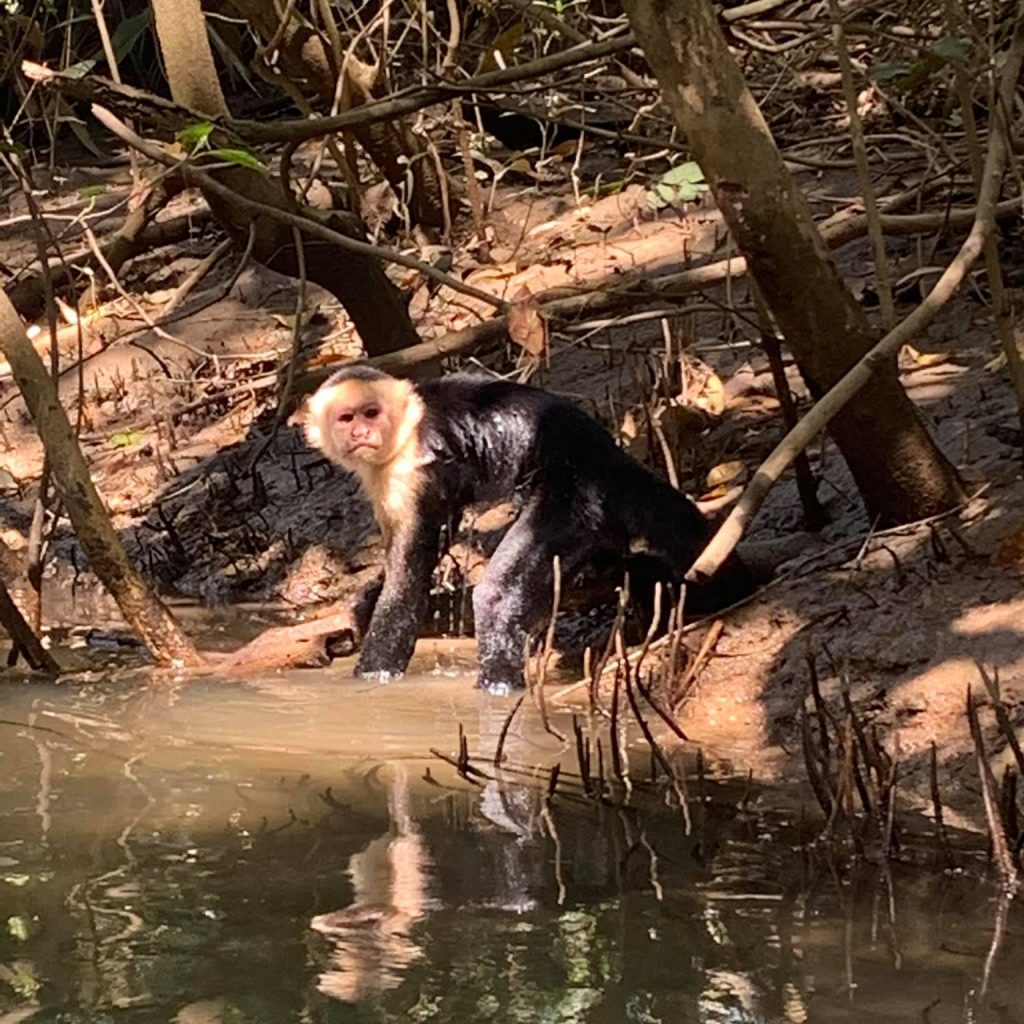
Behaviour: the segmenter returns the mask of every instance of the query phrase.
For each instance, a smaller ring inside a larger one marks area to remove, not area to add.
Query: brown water
[[[518,783],[469,785],[428,750],[456,751],[459,721],[472,751],[491,753],[511,702],[478,694],[469,676],[431,673],[381,687],[347,679],[342,668],[243,682],[207,680],[185,686],[120,678],[75,687],[26,683],[0,688],[0,1022],[224,1022],[228,1024],[353,1021],[638,1022],[1011,1022],[1024,1020],[1024,921],[1015,907],[1000,917],[993,888],[976,873],[945,874],[895,864],[889,878],[873,867],[846,870],[799,846],[797,826],[760,809],[764,793],[739,811],[741,786],[720,786],[686,836],[679,815],[640,793],[630,811],[602,808],[566,792],[545,808],[544,789]],[[562,749],[525,705],[505,749],[516,765],[551,765]]]

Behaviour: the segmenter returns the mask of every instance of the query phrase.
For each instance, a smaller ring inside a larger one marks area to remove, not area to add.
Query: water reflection
[[[434,675],[387,687],[368,687],[325,673],[242,684],[208,682],[184,688],[22,686],[0,694],[0,1022],[242,1024],[418,1021],[605,1022],[910,1022],[991,1024],[1022,1021],[1018,968],[1024,948],[1020,907],[999,907],[994,890],[974,875],[938,874],[907,865],[851,870],[799,845],[799,826],[735,806],[742,787],[707,805],[692,836],[684,835],[678,817],[641,795],[635,808],[616,811],[567,794],[547,803],[543,787],[467,784],[426,752],[453,749],[459,720],[472,750],[492,750],[510,705],[479,696],[465,680]],[[526,712],[505,741],[510,761],[526,766],[550,764],[559,746]]]
[[[347,907],[314,916],[310,926],[330,940],[332,947],[330,968],[319,976],[318,987],[323,993],[349,1003],[376,996],[400,985],[406,969],[424,954],[411,935],[412,926],[425,915],[430,903],[430,857],[424,840],[410,812],[409,783],[406,766],[394,766],[385,787],[390,826],[387,833],[371,841],[351,858],[347,869],[354,897]]]

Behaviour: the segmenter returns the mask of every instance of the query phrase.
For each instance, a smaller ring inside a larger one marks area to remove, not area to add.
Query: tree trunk
[[[127,623],[148,646],[155,660],[162,665],[202,665],[203,660],[169,611],[130,562],[90,476],[89,470],[50,376],[28,338],[22,324],[8,298],[0,292],[0,350],[6,358],[43,443],[51,469],[51,477],[91,567],[115,599]]]
[[[392,352],[419,342],[410,318],[403,295],[387,276],[379,260],[339,249],[315,239],[304,239],[307,277],[336,296],[349,315],[370,357]],[[216,75],[199,0],[152,0],[156,29],[174,101],[213,117],[228,112]],[[265,266],[293,277],[299,273],[292,228],[272,218],[256,216],[218,197],[206,195],[212,213],[238,246],[247,246],[251,231],[254,237],[253,257]],[[282,180],[245,167],[235,166],[210,172],[235,191],[266,204],[295,212],[295,200],[286,192]],[[330,226],[360,241],[367,240],[361,222],[354,215],[336,212],[329,219]]]
[[[814,223],[808,204],[792,182],[766,124],[721,33],[712,6],[705,0],[624,0],[627,14],[679,128],[685,133],[727,223],[815,398],[826,392],[871,346],[870,328],[862,310],[844,284]],[[851,470],[870,515],[886,525],[911,521],[947,510],[961,501],[964,493],[955,470],[935,444],[899,382],[894,359],[879,370],[857,398],[835,417],[829,429]]]
[[[4,583],[0,580],[0,623],[7,632],[13,642],[13,658],[7,663],[13,665],[19,652],[24,656],[26,661],[32,669],[55,673],[60,672],[60,667],[45,648],[13,600]]]
[[[437,164],[429,152],[425,140],[413,133],[402,117],[390,121],[355,127],[351,133],[398,195],[406,199],[412,222],[431,227],[444,226],[443,206],[444,198]],[[330,110],[334,102],[338,70],[325,40],[294,8],[288,7],[290,18],[282,33],[280,29],[280,9],[261,0],[232,0],[232,6],[245,17],[265,42],[275,38],[284,69],[293,81],[304,82],[323,107]],[[350,56],[347,60],[343,97],[345,110],[358,107],[371,98],[380,98],[389,94],[390,87],[385,68],[376,73],[368,64]]]

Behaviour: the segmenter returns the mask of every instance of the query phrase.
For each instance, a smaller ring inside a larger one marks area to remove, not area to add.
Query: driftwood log
[[[320,618],[290,626],[273,627],[265,631],[240,649],[225,656],[207,653],[207,658],[218,674],[244,675],[290,668],[315,668],[329,664],[335,655],[331,648],[333,644],[354,645],[357,634],[356,618],[352,607],[330,611]]]

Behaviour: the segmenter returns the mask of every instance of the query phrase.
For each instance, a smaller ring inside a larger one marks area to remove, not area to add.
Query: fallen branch
[[[829,390],[775,448],[759,468],[734,508],[689,572],[688,579],[698,580],[712,576],[733,550],[777,481],[794,460],[871,378],[876,370],[891,359],[903,345],[919,335],[951,299],[982,252],[994,225],[998,198],[1008,153],[1007,135],[1001,119],[992,124],[974,220],[968,237],[922,303],[882,339]],[[1012,109],[1015,90],[1024,57],[1024,18],[1018,22],[1003,68],[999,92],[1006,109]]]
[[[356,616],[350,607],[304,623],[267,629],[248,644],[226,656],[206,653],[218,674],[249,674],[288,668],[321,667],[331,661],[328,642],[356,632]]]
[[[539,293],[536,297],[545,319],[556,325],[587,316],[607,315],[648,303],[680,300],[746,273],[746,261],[739,256],[646,279],[640,271],[627,275],[617,274],[586,290],[557,287]],[[416,367],[443,357],[471,354],[489,346],[501,344],[508,340],[506,315],[499,315],[473,326],[448,333],[437,339],[373,358],[369,364],[394,373],[409,373]],[[974,207],[958,207],[947,210],[904,215],[882,215],[880,220],[886,234],[906,237],[970,224],[977,214]],[[821,230],[826,243],[833,248],[856,240],[867,233],[866,216],[845,211],[822,223]],[[296,386],[297,395],[307,394],[316,389],[337,367],[329,366],[307,370]],[[996,208],[997,217],[1007,217],[1019,212],[1022,205],[1021,197],[1000,203]]]
[[[127,260],[145,251],[149,245],[164,244],[167,237],[166,224],[152,225],[152,218],[164,208],[169,200],[181,191],[182,183],[171,176],[166,176],[146,190],[140,204],[128,212],[122,224],[100,247],[103,256],[116,273]],[[20,315],[28,319],[40,316],[45,308],[44,276],[41,269],[8,286],[7,293]],[[98,267],[92,249],[88,247],[73,254],[64,255],[61,265],[50,268],[54,288],[68,286],[75,271],[81,273],[83,269],[74,265],[81,259],[86,267]],[[175,241],[187,238],[192,225],[192,216],[179,218],[177,223],[178,233],[170,239]],[[154,242],[150,227],[160,228],[160,242]]]
[[[204,193],[213,194],[233,205],[275,220],[342,249],[364,256],[383,260],[413,269],[453,290],[477,299],[493,307],[503,309],[507,303],[492,294],[471,286],[423,261],[388,248],[361,241],[333,229],[315,219],[312,208],[305,208],[306,216],[248,198],[195,166],[179,159],[159,145],[144,140],[106,109],[94,103],[92,114],[117,137],[155,162],[180,171],[187,185],[200,188]]]

